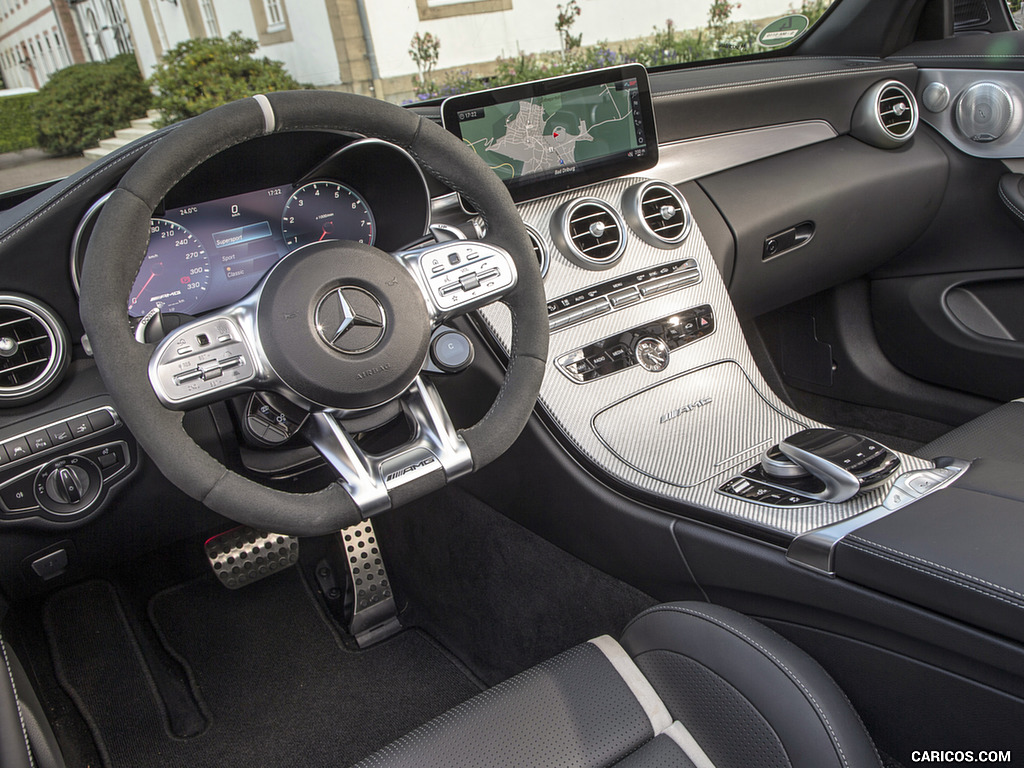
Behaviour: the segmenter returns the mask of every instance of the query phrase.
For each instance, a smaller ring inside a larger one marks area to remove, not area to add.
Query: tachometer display
[[[360,195],[346,185],[329,181],[316,181],[304,185],[295,190],[287,202],[282,215],[282,229],[285,245],[292,249],[321,240],[343,240],[356,241],[373,245],[376,225],[367,205]]]
[[[209,257],[197,238],[187,229],[176,223],[165,219],[153,218],[151,222],[149,247],[144,261],[129,295],[128,312],[131,317],[141,317],[155,307],[167,312],[189,314],[201,301],[209,285],[211,274]]]

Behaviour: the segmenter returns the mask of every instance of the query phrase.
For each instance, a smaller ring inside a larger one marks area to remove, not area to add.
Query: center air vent
[[[52,389],[59,381],[68,364],[68,336],[61,321],[46,307],[27,297],[17,294],[0,294],[0,405],[8,406],[24,403],[41,396]]]
[[[623,223],[616,211],[608,204],[596,198],[584,198],[567,202],[556,211],[552,219],[552,232],[553,238],[560,251],[572,262],[586,269],[597,270],[609,268],[621,258],[625,244]]]
[[[692,219],[687,203],[680,193],[671,185],[657,181],[649,181],[631,187],[623,194],[623,209],[627,220],[631,227],[646,242],[659,248],[673,248],[685,239],[691,228]]]
[[[869,144],[882,148],[890,149],[900,147],[912,137],[917,128],[919,111],[915,97],[909,88],[899,81],[891,80],[876,83],[862,96],[855,109],[851,126],[851,135]]]
[[[542,279],[545,277],[548,271],[550,260],[549,252],[541,236],[531,226],[526,226],[526,230],[538,262]]]

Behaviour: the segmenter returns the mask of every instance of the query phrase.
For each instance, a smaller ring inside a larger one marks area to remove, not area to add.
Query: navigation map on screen
[[[506,185],[516,200],[523,200],[651,168],[657,161],[657,141],[647,72],[639,65],[632,64],[450,97],[442,106],[443,124],[477,153]]]

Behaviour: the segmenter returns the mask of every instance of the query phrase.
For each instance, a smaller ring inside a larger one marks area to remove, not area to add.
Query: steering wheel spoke
[[[424,294],[433,328],[449,319],[499,300],[514,288],[518,280],[518,273],[512,256],[503,248],[478,240],[452,240],[428,245],[394,254],[408,269]]]
[[[160,402],[171,410],[186,410],[254,389],[272,389],[275,379],[272,370],[257,352],[259,346],[255,337],[255,317],[250,303],[242,302],[214,315],[209,315],[175,329],[158,344],[150,360],[149,369],[150,382]]]
[[[364,517],[390,509],[405,486],[434,477],[437,487],[473,470],[473,461],[468,447],[455,428],[434,385],[418,376],[400,398],[401,407],[412,428],[412,436],[406,443],[383,454],[369,454],[361,448],[331,411],[313,414],[303,432],[339,476],[339,481],[354,501]]]

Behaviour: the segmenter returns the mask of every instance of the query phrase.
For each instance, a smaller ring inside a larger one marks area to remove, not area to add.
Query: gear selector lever
[[[846,501],[861,491],[874,487],[893,474],[901,462],[894,453],[878,442],[858,434],[837,430],[819,428],[804,430],[792,435],[766,451],[762,459],[762,469],[772,480],[781,484],[809,475],[819,479],[825,488],[815,494],[802,491],[805,495],[834,503]]]

